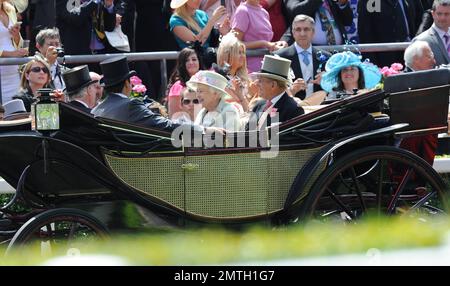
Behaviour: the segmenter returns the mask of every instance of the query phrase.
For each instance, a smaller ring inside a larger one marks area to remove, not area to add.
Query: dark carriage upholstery
[[[405,73],[391,76],[386,78],[384,86],[386,91],[389,95],[389,106],[391,121],[393,123],[409,123],[409,126],[404,130],[409,131],[433,133],[446,132],[448,119],[450,71],[447,69],[436,69],[432,70]]]
[[[319,109],[284,122],[278,126],[281,136],[280,141],[299,140],[312,142],[327,143],[340,138],[365,131],[375,128],[374,122],[377,121],[373,113],[381,111],[379,107],[384,99],[387,95],[381,89],[377,89],[355,96],[351,96],[334,102]]]
[[[81,111],[65,103],[60,103],[61,130],[55,133],[54,137],[72,142],[84,148],[93,154],[98,157],[99,146],[102,146],[113,149],[123,149],[133,151],[145,151],[155,142],[170,143],[170,133],[157,129],[147,128],[125,122],[104,118],[95,117],[92,115]],[[170,144],[163,144],[162,148],[172,148]],[[167,140],[159,140],[164,137]]]

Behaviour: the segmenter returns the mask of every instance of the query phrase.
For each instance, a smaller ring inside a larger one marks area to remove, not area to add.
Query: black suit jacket
[[[283,122],[298,116],[304,114],[304,111],[302,107],[298,106],[297,102],[285,92],[282,96],[273,107],[278,113],[279,118],[279,122]],[[266,100],[262,100],[256,104],[253,108],[251,113],[250,120],[257,121],[256,127],[260,125],[259,121],[260,119],[267,101]],[[268,127],[271,125],[271,117],[270,115],[266,117],[266,122],[261,126]],[[246,124],[246,131],[250,128],[255,126],[255,122]]]
[[[56,24],[60,31],[61,38],[66,54],[71,55],[91,54],[90,44],[92,33],[91,35],[92,27],[92,16],[95,10],[102,11],[104,18],[104,31],[113,31],[115,27],[115,13],[108,13],[108,12],[101,3],[97,4],[92,0],[83,4],[77,9],[75,8],[68,11],[67,7],[70,0],[56,0],[56,11],[57,13]],[[105,45],[108,45],[106,38],[105,40]]]
[[[322,4],[322,0],[283,0],[286,8],[286,12],[288,27],[285,33],[281,39],[291,44],[294,42],[291,31],[292,22],[296,15],[300,14],[304,14],[309,16],[315,19],[315,15],[318,10]],[[345,30],[345,26],[351,26],[353,22],[353,13],[351,8],[349,4],[343,9],[340,8],[337,3],[331,0],[324,0],[329,2],[331,11],[335,20],[339,30],[343,38],[344,42],[347,40],[347,35]]]
[[[295,45],[294,44],[286,48],[276,51],[275,54],[287,59],[291,60],[291,67],[295,75],[295,79],[302,78],[307,81],[308,79],[303,78],[303,74],[301,68],[301,66]],[[313,66],[313,74],[315,78],[318,69],[320,65],[319,61],[317,58],[317,53],[319,50],[315,48],[313,46],[312,50]],[[299,91],[295,96],[303,100],[306,95],[306,91]],[[314,84],[314,92],[318,91],[322,89],[320,85]],[[331,55],[330,53],[323,50],[320,50],[328,59]],[[320,68],[322,70],[326,67],[324,62]]]
[[[181,125],[174,123],[170,120],[148,109],[142,101],[137,99],[130,99],[123,94],[109,93],[106,98],[90,112],[95,116],[103,117],[107,118],[132,123],[145,127],[155,128],[170,132]]]
[[[416,0],[404,0],[404,6],[408,23],[409,35],[395,25],[397,18],[394,7],[398,0],[380,0],[380,12],[372,12],[368,11],[367,6],[368,0],[359,0],[358,5],[358,34],[360,43],[375,43],[402,42],[406,40],[407,36],[411,39],[413,39],[421,23],[424,10],[420,1]],[[367,55],[371,61],[379,66],[389,66],[395,62],[403,62],[403,52],[382,52],[380,53],[371,53]]]
[[[68,104],[76,108],[77,108],[77,109],[90,114],[91,113],[91,109],[87,107],[78,101],[70,101]]]

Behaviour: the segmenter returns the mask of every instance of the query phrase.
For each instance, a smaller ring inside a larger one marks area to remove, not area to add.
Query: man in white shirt
[[[37,34],[36,39],[36,47],[38,50],[37,55],[42,57],[49,63],[50,67],[51,77],[51,81],[53,88],[62,90],[66,87],[61,74],[69,69],[59,64],[57,60],[58,56],[58,51],[57,49],[61,47],[61,42],[59,32],[57,28],[53,28],[51,29],[46,29],[42,30]]]
[[[450,63],[449,51],[450,53],[450,34],[449,30],[450,24],[450,0],[434,0],[432,8],[432,15],[434,22],[432,26],[427,30],[416,37],[414,40],[426,41],[429,45],[434,55],[437,66]]]
[[[316,33],[312,42],[315,45],[338,45],[345,44],[348,36],[344,26],[351,26],[353,22],[353,13],[348,0],[283,0],[286,7],[287,21],[289,24],[296,15],[303,14],[307,15],[315,19],[315,27]],[[289,27],[281,39],[289,43],[292,43],[292,35]]]
[[[283,122],[303,114],[305,113],[302,107],[298,106],[296,101],[285,92],[290,81],[288,77],[291,61],[277,56],[264,55],[261,71],[253,74],[257,77],[256,84],[258,88],[258,94],[263,100],[259,101],[253,108],[249,118],[249,121],[246,125],[246,130],[259,129],[263,129],[277,123]]]
[[[324,50],[319,50],[311,46],[315,33],[315,22],[313,18],[306,15],[300,14],[295,17],[292,24],[292,33],[295,40],[294,44],[284,49],[279,50],[275,54],[290,60],[292,62],[291,67],[294,73],[296,79],[291,89],[291,93],[300,99],[304,99],[308,97],[314,92],[321,90],[320,84],[322,67],[324,68],[326,60],[332,55]]]

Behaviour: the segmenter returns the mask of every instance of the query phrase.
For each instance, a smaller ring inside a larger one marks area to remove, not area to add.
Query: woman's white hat
[[[178,8],[182,6],[187,2],[189,1],[187,0],[172,0],[170,4],[170,6],[173,10],[174,9]]]
[[[232,98],[225,90],[228,83],[227,79],[223,76],[215,72],[202,70],[194,74],[191,78],[186,84],[191,89],[197,90],[198,84],[206,85],[213,88],[221,93],[223,98]]]

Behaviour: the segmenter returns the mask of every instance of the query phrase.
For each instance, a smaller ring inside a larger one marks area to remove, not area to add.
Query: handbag
[[[110,45],[118,50],[126,52],[130,52],[130,47],[128,39],[128,37],[122,32],[121,25],[117,25],[114,30],[110,32],[106,31],[105,32],[107,38]]]

